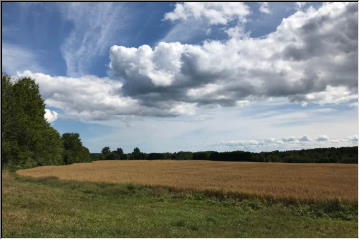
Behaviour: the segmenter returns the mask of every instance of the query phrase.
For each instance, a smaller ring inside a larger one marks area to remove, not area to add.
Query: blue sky
[[[50,3],[4,2],[2,6],[3,21],[2,40],[2,66],[4,71],[14,77],[31,76],[37,81],[46,104],[46,119],[60,132],[78,132],[86,146],[93,152],[99,152],[104,145],[113,148],[122,147],[127,153],[137,146],[145,152],[158,152],[188,150],[236,150],[264,151],[334,146],[349,146],[357,144],[358,128],[357,3],[213,3],[177,3],[173,2],[141,3],[108,2],[104,3],[70,3],[66,2]]]

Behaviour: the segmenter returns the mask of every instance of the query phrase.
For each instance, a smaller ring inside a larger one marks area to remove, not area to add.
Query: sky
[[[76,132],[80,134],[83,143],[92,152],[100,152],[105,145],[113,149],[120,147],[129,153],[137,146],[144,152],[167,152],[212,150],[223,151],[242,150],[255,152],[325,147],[354,146],[358,144],[358,12],[357,3],[277,2],[181,2],[2,2],[2,70],[15,80],[26,76],[35,79],[46,104],[45,117],[51,125],[61,133]]]

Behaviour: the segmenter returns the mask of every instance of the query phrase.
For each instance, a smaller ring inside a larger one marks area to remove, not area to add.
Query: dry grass
[[[60,179],[112,183],[134,183],[155,186],[166,186],[180,189],[228,192],[270,197],[280,199],[288,199],[324,201],[334,200],[357,201],[357,164],[306,164],[284,163],[261,163],[239,162],[195,161],[154,160],[108,161],[110,160],[60,166],[46,166],[16,171],[20,175],[36,177],[47,177],[54,176]]]

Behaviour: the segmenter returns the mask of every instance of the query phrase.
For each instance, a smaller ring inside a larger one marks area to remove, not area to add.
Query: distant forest
[[[241,151],[218,152],[214,151],[188,152],[183,151],[171,153],[142,153],[139,148],[136,147],[132,153],[125,154],[121,148],[111,151],[109,147],[104,147],[101,153],[91,153],[91,160],[131,160],[135,159],[152,160],[158,159],[187,160],[202,160],[225,161],[234,161],[243,162],[247,161],[254,162],[274,162],[297,163],[358,163],[358,146],[353,147],[327,148],[321,148],[302,150],[281,151],[263,152],[257,153]]]
[[[79,134],[75,133],[65,133],[61,136],[46,120],[44,116],[45,112],[45,106],[44,101],[41,97],[38,86],[33,79],[25,77],[14,81],[7,75],[2,74],[1,118],[2,128],[1,134],[2,144],[1,154],[2,168],[16,169],[47,165],[56,165],[69,164],[79,162],[90,162],[90,154],[88,149],[82,145]]]

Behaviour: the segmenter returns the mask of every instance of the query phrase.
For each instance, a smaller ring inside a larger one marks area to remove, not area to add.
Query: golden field
[[[308,163],[304,164],[288,163],[229,162],[190,160],[105,160],[88,163],[82,163],[60,166],[45,166],[16,171],[21,175],[35,177],[49,177],[54,176],[60,179],[69,180],[114,183],[129,183],[142,184],[150,186],[166,186],[180,190],[225,192],[283,199],[319,201],[325,201],[338,199],[352,202],[357,201],[357,164],[316,164]]]

